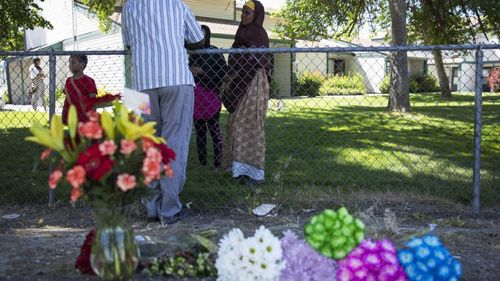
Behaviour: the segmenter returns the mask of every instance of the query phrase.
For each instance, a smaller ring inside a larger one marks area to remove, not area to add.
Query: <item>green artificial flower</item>
[[[307,242],[320,253],[328,257],[335,259],[341,259],[348,255],[364,238],[364,232],[365,226],[360,220],[350,215],[346,208],[342,207],[336,212],[330,209],[326,209],[324,212],[313,217],[311,219],[305,226],[305,234]]]

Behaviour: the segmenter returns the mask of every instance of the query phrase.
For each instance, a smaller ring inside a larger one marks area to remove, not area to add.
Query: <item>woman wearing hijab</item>
[[[200,164],[204,166],[207,165],[207,152],[206,143],[207,127],[211,134],[214,147],[214,167],[220,167],[222,159],[222,137],[219,120],[222,103],[219,97],[222,80],[227,71],[227,65],[224,56],[220,53],[208,54],[204,54],[191,54],[189,60],[189,65],[195,79],[195,87],[194,114],[193,114],[198,156]],[[218,49],[210,44],[211,32],[208,26],[202,25],[201,27],[205,34],[205,41],[203,49]]]
[[[264,183],[265,147],[265,138],[264,121],[266,114],[269,95],[269,85],[268,74],[270,66],[268,54],[262,53],[243,53],[239,54],[230,54],[229,59],[229,80],[223,96],[223,104],[230,113],[229,120],[228,138],[225,147],[224,166],[231,171],[233,177],[242,179],[245,184],[254,185]],[[232,48],[269,48],[269,43],[268,35],[263,26],[265,14],[263,5],[258,1],[247,1],[242,10],[241,22],[236,34]]]

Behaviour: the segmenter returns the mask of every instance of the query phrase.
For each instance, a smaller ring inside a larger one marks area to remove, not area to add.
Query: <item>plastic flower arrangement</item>
[[[305,233],[307,242],[315,249],[325,256],[336,259],[342,259],[364,239],[364,225],[359,219],[355,218],[343,207],[336,212],[332,210],[328,209],[322,213],[313,217],[305,227]]]
[[[275,281],[279,280],[280,274],[284,266],[282,259],[282,252],[280,240],[276,237],[267,229],[262,225],[252,237],[245,238],[240,229],[233,229],[221,239],[219,245],[218,256],[216,262],[216,267],[219,281],[230,281],[263,280]]]
[[[338,263],[339,268],[337,272],[337,281],[359,281],[366,280],[389,281],[406,281],[407,279],[404,271],[398,261],[396,249],[390,240],[383,240],[375,241],[365,240],[344,259]]]
[[[282,272],[280,279],[282,281],[336,281],[336,262],[332,259],[326,257],[320,254],[313,249],[303,240],[298,238],[296,234],[290,231],[286,231],[281,241],[281,245],[283,250],[283,259],[286,265],[285,269]]]
[[[439,238],[433,235],[428,235],[421,237],[417,237],[412,239],[406,243],[407,248],[398,251],[398,257],[401,264],[404,268],[408,278],[410,281],[417,280],[424,280],[445,281],[459,280],[462,272],[461,265],[440,242]]]
[[[71,187],[71,201],[74,202],[83,196],[93,207],[102,208],[127,206],[146,194],[148,189],[144,188],[154,180],[159,179],[163,173],[172,177],[172,170],[169,163],[176,158],[174,151],[167,147],[164,140],[155,136],[155,122],[143,123],[139,117],[129,112],[125,106],[115,103],[113,110],[114,118],[109,112],[98,113],[89,111],[89,121],[84,123],[77,120],[77,114],[73,105],[69,110],[67,131],[63,126],[60,116],[56,115],[51,119],[50,128],[46,128],[36,122],[30,129],[33,135],[27,138],[28,141],[36,142],[48,148],[41,153],[41,160],[46,160],[52,163],[53,169],[49,177],[49,187],[54,190],[58,185],[66,184]]]

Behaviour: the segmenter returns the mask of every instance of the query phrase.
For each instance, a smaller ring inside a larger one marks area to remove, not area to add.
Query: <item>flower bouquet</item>
[[[112,114],[108,112],[98,113],[88,112],[89,122],[78,122],[76,110],[73,106],[69,109],[67,130],[63,127],[61,116],[54,115],[48,129],[36,122],[30,129],[33,135],[26,139],[48,147],[41,153],[41,160],[51,161],[53,169],[49,177],[49,187],[53,189],[60,185],[68,185],[71,189],[71,201],[74,202],[82,198],[91,205],[96,216],[97,227],[96,238],[92,246],[91,264],[95,272],[104,278],[119,279],[130,277],[138,263],[138,250],[134,243],[133,233],[127,222],[127,207],[148,194],[147,185],[160,178],[164,174],[171,177],[173,172],[169,165],[175,158],[175,152],[167,147],[164,140],[155,136],[155,122],[145,123],[137,116],[129,112],[125,106],[115,102]]]

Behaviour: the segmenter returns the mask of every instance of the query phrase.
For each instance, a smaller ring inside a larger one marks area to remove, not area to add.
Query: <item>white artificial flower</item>
[[[233,251],[239,247],[241,243],[244,239],[244,236],[241,230],[237,228],[234,228],[222,238],[219,244],[219,249],[218,253],[220,257],[228,253]]]
[[[256,231],[254,236],[245,239],[243,233],[238,229],[234,229],[224,236],[219,245],[218,257],[216,261],[216,266],[218,273],[218,281],[278,281],[282,270],[286,266],[282,259],[282,252],[280,240],[276,237],[267,229],[263,225]]]
[[[275,239],[275,237],[271,232],[270,230],[261,225],[260,228],[255,231],[254,238],[258,241],[262,243],[274,237]]]

